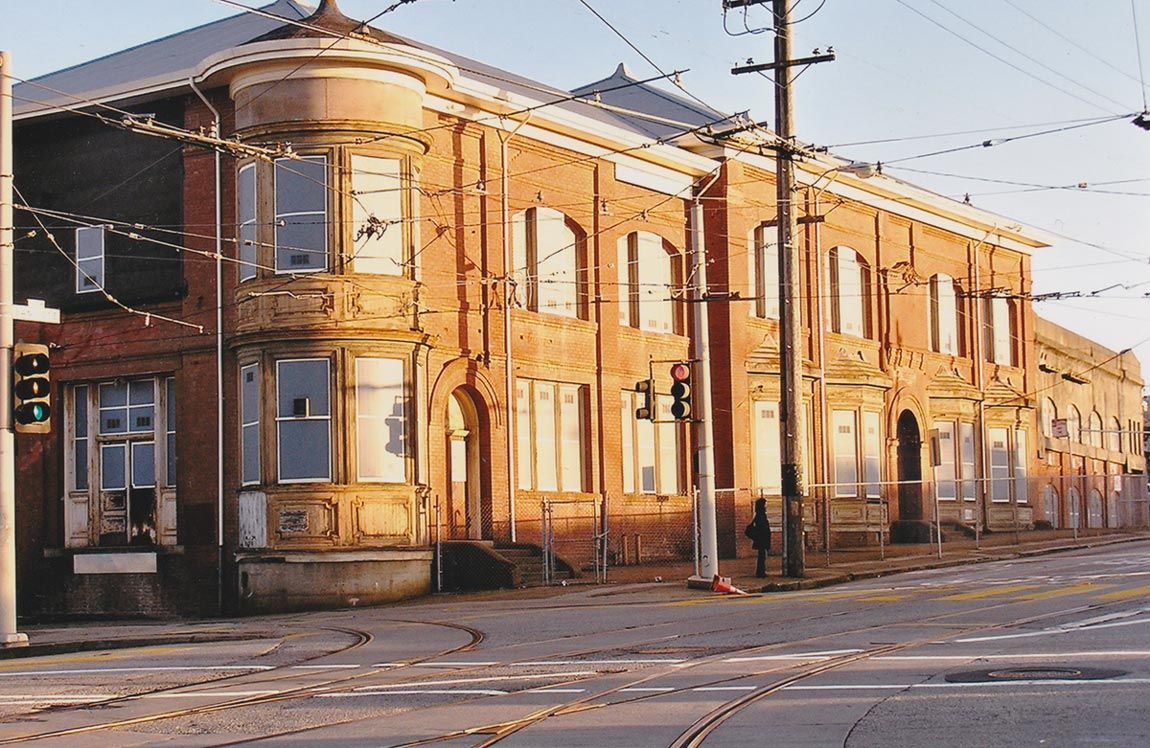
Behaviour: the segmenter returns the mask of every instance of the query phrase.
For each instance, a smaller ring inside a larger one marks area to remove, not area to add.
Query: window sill
[[[79,555],[106,554],[136,554],[148,553],[158,555],[185,555],[185,547],[180,545],[172,546],[93,546],[69,548],[65,547],[48,547],[43,549],[43,558],[67,558]]]

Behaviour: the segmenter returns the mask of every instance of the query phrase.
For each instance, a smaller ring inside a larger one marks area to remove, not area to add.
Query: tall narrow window
[[[990,466],[991,500],[997,502],[1005,502],[1010,500],[1010,477],[1011,459],[1008,444],[1008,429],[995,427],[989,429],[990,449]]]
[[[647,419],[636,419],[636,411],[643,395],[629,391],[623,391],[621,412],[623,442],[624,482],[624,492],[634,494],[676,494],[680,492],[679,476],[682,470],[677,428],[674,423],[655,423]],[[662,396],[656,399],[655,406],[658,420],[673,420],[670,411],[670,397]]]
[[[772,494],[781,493],[781,468],[779,407],[777,403],[765,401],[754,401],[752,412],[753,417],[754,457],[754,487]]]
[[[1110,420],[1106,435],[1107,449],[1114,452],[1120,452],[1122,449],[1122,435],[1120,421],[1115,417]]]
[[[243,281],[255,278],[257,274],[258,248],[257,195],[256,164],[247,164],[239,169],[237,176],[237,204],[239,280]]]
[[[679,494],[679,464],[678,426],[671,411],[672,400],[670,396],[659,395],[656,399],[656,413],[659,423],[656,424],[658,445],[659,481],[658,491],[662,494]]]
[[[529,209],[513,216],[512,232],[517,300],[520,305],[535,311],[570,317],[579,317],[579,238],[570,225],[566,215],[556,210],[541,207]]]
[[[307,156],[297,159],[280,158],[275,160],[275,224],[276,244],[275,265],[277,273],[315,272],[328,269],[327,196],[327,159],[323,156]]]
[[[1076,406],[1072,404],[1068,407],[1067,423],[1068,437],[1071,442],[1081,443],[1083,441],[1082,437],[1081,418],[1080,412]]]
[[[974,424],[969,422],[959,422],[959,445],[961,498],[965,501],[972,502],[976,500],[977,492],[977,484],[975,480],[975,431]]]
[[[1028,444],[1027,431],[1017,428],[1014,432],[1014,465],[1015,499],[1018,503],[1026,503],[1029,499],[1029,488],[1027,468],[1027,454]]]
[[[300,359],[277,361],[277,419],[278,473],[280,482],[325,482],[331,480],[331,422],[329,361],[325,359]]]
[[[931,315],[930,326],[932,351],[954,355],[959,354],[957,302],[953,278],[944,274],[936,274],[930,278],[930,307]]]
[[[934,469],[936,489],[936,494],[940,500],[953,500],[957,499],[956,467],[956,459],[957,455],[955,435],[955,423],[950,421],[937,421],[933,426],[938,435],[939,463]]]
[[[1014,364],[1012,345],[1013,333],[1011,309],[1008,299],[1001,297],[989,297],[984,300],[984,342],[986,349],[985,354],[986,360],[996,364],[1009,365]]]
[[[77,228],[75,232],[76,268],[75,288],[77,293],[98,292],[104,284],[105,262],[105,229],[101,226]]]
[[[89,467],[88,462],[89,438],[88,415],[88,386],[76,386],[73,391],[74,409],[73,432],[74,436],[73,453],[73,490],[87,490],[89,486]]]
[[[881,421],[880,414],[876,412],[862,412],[863,431],[864,493],[867,499],[878,499],[882,497],[881,488]]]
[[[1103,422],[1101,416],[1095,411],[1089,415],[1087,438],[1086,441],[1093,447],[1101,448],[1103,444]]]
[[[517,414],[518,476],[519,486],[525,490],[578,492],[585,491],[587,429],[583,415],[586,392],[585,386],[524,379],[517,383]]]
[[[859,337],[865,337],[867,333],[866,312],[867,279],[865,266],[860,257],[855,251],[846,247],[835,247],[830,252],[830,273],[832,330],[837,333]]]
[[[166,467],[165,486],[177,486],[176,420],[175,377],[170,377],[165,380],[165,445]]]
[[[358,477],[360,481],[402,483],[406,481],[406,467],[407,445],[405,405],[404,362],[398,359],[374,358],[357,358],[356,363],[356,412]]]
[[[764,224],[751,231],[748,240],[748,257],[749,297],[754,299],[753,314],[759,318],[779,319],[779,274],[777,245],[775,239],[776,233],[775,224]]]
[[[1058,418],[1057,404],[1049,397],[1044,397],[1041,405],[1039,414],[1040,424],[1040,432],[1045,437],[1053,437],[1053,421]]]
[[[352,241],[354,249],[353,268],[355,272],[389,275],[404,275],[405,263],[401,176],[401,161],[361,155],[351,155],[352,177]]]
[[[244,485],[256,484],[260,482],[260,385],[258,364],[252,364],[240,368],[241,428],[241,451],[242,475],[241,480]]]
[[[675,329],[672,295],[676,288],[676,275],[673,257],[667,250],[661,237],[647,232],[635,232],[621,239],[619,245],[620,301],[620,323],[651,332],[672,333]],[[625,297],[628,301],[627,309],[622,302]]]
[[[623,480],[624,491],[634,493],[635,479],[635,455],[634,451],[635,435],[634,392],[623,390],[621,394],[621,432]]]
[[[835,496],[840,497],[856,497],[858,493],[858,474],[856,416],[855,411],[834,410],[832,414]]]

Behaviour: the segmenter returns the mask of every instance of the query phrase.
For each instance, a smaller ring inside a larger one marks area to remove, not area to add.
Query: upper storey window
[[[275,160],[275,269],[277,274],[322,271],[328,268],[327,195],[327,160],[325,156],[307,156],[297,159],[282,158]]]
[[[76,258],[76,293],[96,292],[100,290],[104,280],[105,246],[105,236],[104,227],[100,226],[76,228],[75,236]]]
[[[777,245],[774,238],[776,229],[774,223],[766,223],[753,230],[748,238],[748,271],[750,296],[754,299],[753,315],[760,318],[779,319],[779,273]]]
[[[936,274],[930,278],[930,318],[931,350],[945,354],[956,355],[960,354],[957,295],[953,278],[945,274]]]
[[[618,251],[620,324],[651,332],[675,333],[674,309],[672,298],[676,280],[675,254],[659,235],[647,232],[634,232],[619,240]]]
[[[516,213],[512,220],[513,259],[517,304],[535,311],[569,317],[579,317],[579,283],[580,253],[579,238],[566,215],[556,210],[540,207]]]
[[[352,216],[353,268],[355,272],[388,275],[403,275],[405,269],[402,198],[401,164],[399,160],[353,154],[351,158],[352,174]]]
[[[846,247],[835,247],[830,250],[831,324],[833,332],[859,337],[866,337],[869,329],[867,314],[867,300],[869,288],[869,270],[865,262],[857,252]]]
[[[990,297],[984,299],[983,319],[985,354],[986,360],[993,363],[1007,365],[1014,365],[1015,361],[1012,341],[1015,336],[1014,327],[1014,317],[1009,300],[1003,297]]]
[[[256,277],[258,257],[257,191],[256,164],[247,164],[239,169],[237,176],[237,206],[239,277],[240,281],[248,280]]]

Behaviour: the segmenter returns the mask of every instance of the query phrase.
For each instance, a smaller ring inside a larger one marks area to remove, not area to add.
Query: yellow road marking
[[[1037,588],[1041,585],[1011,585],[1009,586],[996,587],[970,592],[951,595],[938,598],[939,600],[958,601],[974,600],[1004,595]]]
[[[1092,599],[1105,600],[1125,600],[1140,597],[1150,597],[1150,585],[1140,587],[1112,592],[1097,596]]]
[[[1043,600],[1082,593],[1097,589],[1102,589],[1111,587],[1114,585],[1101,585],[1094,583],[1081,583],[1083,584],[1073,585],[1066,587],[1042,592],[1032,593],[1020,596],[1019,599],[1026,600]]]
[[[904,600],[908,597],[905,595],[879,595],[866,598],[866,601],[871,602],[899,602]]]

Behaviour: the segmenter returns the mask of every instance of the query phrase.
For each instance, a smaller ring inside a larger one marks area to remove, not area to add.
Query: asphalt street
[[[0,743],[57,746],[414,746],[747,746],[890,746],[1149,745],[1150,718],[1143,705],[1150,690],[1150,541],[1017,560],[910,573],[818,590],[720,597],[672,583],[583,588],[545,597],[514,593],[450,596],[380,608],[262,618],[249,638],[26,658],[0,661]]]

